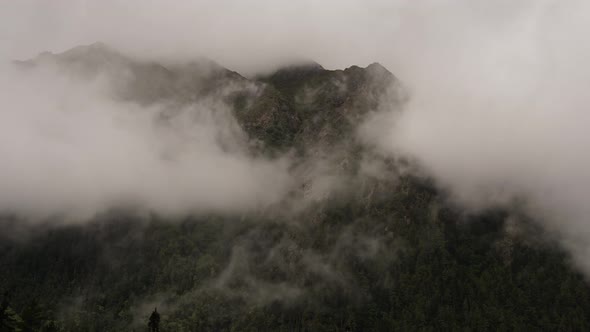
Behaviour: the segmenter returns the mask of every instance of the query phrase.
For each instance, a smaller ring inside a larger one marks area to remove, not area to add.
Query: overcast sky
[[[20,58],[29,57],[43,50],[58,51],[80,44],[102,41],[147,56],[191,57],[197,55],[208,55],[230,66],[245,70],[284,58],[299,57],[311,58],[329,67],[341,67],[378,61],[391,65],[402,65],[403,56],[423,56],[414,52],[435,51],[442,46],[446,48],[459,47],[458,42],[468,38],[484,39],[495,33],[513,33],[515,28],[519,30],[526,29],[524,25],[554,9],[545,1],[472,1],[428,1],[336,0],[320,1],[255,0],[147,1],[77,1],[65,0],[45,1],[23,0],[2,3],[1,30],[6,56]]]

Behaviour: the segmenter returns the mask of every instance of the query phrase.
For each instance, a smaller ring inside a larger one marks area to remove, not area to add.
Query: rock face
[[[273,87],[279,94],[287,113],[293,115],[298,126],[294,128],[293,144],[308,146],[320,142],[329,146],[337,143],[346,137],[352,136],[351,130],[355,127],[364,115],[377,109],[384,96],[398,95],[394,101],[393,105],[402,103],[400,82],[393,75],[379,64],[374,64],[366,68],[360,68],[355,66],[342,70],[325,70],[318,63],[281,69],[268,76],[259,79]],[[272,144],[272,137],[265,137],[265,141]]]

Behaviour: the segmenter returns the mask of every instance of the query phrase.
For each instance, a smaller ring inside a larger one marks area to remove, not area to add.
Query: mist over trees
[[[590,137],[587,133],[590,75],[588,38],[590,5],[583,1],[379,1],[200,0],[182,2],[25,0],[0,4],[0,194],[0,331],[340,331],[537,330],[582,331],[590,329],[589,249]]]
[[[285,163],[279,170],[288,180],[282,191],[255,181],[252,190],[270,190],[273,199],[261,205],[246,197],[235,196],[234,209],[226,209],[227,199],[210,210],[211,201],[194,199],[190,210],[179,204],[172,211],[138,200],[132,205],[94,205],[91,214],[69,215],[67,210],[28,216],[17,209],[2,218],[1,265],[0,284],[7,292],[3,298],[1,324],[8,331],[121,331],[146,329],[154,306],[159,309],[161,331],[285,331],[452,330],[468,327],[479,330],[582,330],[588,327],[588,287],[583,276],[569,266],[568,256],[542,227],[533,221],[520,203],[473,212],[453,203],[449,196],[411,160],[384,155],[357,136],[357,123],[380,112],[401,112],[408,97],[401,82],[380,64],[332,71],[312,63],[287,67],[250,80],[210,62],[183,66],[145,65],[97,43],[16,65],[25,72],[40,70],[46,61],[61,68],[74,68],[72,79],[90,79],[127,70],[135,71],[130,80],[112,81],[106,97],[127,100],[142,106],[137,111],[155,109],[150,121],[165,126],[197,115],[193,130],[213,130],[215,140],[207,141],[229,158],[253,163],[252,169]],[[208,97],[217,108],[205,110],[235,124],[229,132],[214,121],[201,122],[203,108],[183,106]],[[182,162],[183,150],[166,151],[176,145],[162,146],[166,163]],[[67,203],[83,202],[85,197],[63,196]],[[163,200],[174,188],[159,187],[167,192],[152,197]],[[163,105],[166,99],[175,101],[166,107],[150,108],[152,104]],[[198,195],[202,181],[186,194]]]

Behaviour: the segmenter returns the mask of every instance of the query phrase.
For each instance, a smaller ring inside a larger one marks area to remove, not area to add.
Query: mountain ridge
[[[251,138],[262,141],[266,146],[279,150],[283,150],[320,141],[329,145],[334,144],[342,137],[352,135],[351,129],[369,112],[376,111],[382,98],[388,95],[401,94],[402,86],[398,79],[382,65],[374,63],[364,68],[352,66],[342,70],[327,70],[315,62],[285,66],[268,74],[249,79],[206,58],[184,63],[161,64],[157,62],[136,60],[117,51],[102,42],[73,48],[57,54],[46,53],[30,60],[18,62],[20,66],[30,67],[52,61],[59,66],[82,76],[91,77],[102,71],[115,77],[129,71],[128,82],[121,83],[121,98],[146,104],[170,100],[175,102],[190,103],[197,99],[214,96],[223,99],[236,110],[235,115]],[[400,106],[403,101],[401,97],[395,97],[389,104]],[[228,87],[235,90],[221,96]]]
[[[458,207],[428,175],[413,170],[418,166],[400,156],[386,157],[359,139],[355,128],[374,112],[401,112],[407,99],[402,83],[379,63],[329,71],[317,64],[290,66],[250,79],[201,58],[191,63],[164,64],[127,58],[99,43],[56,54],[44,53],[35,59],[15,63],[25,71],[54,61],[59,73],[87,80],[105,74],[112,80],[112,97],[143,106],[159,105],[173,109],[212,100],[222,110],[229,110],[251,141],[260,143],[252,153],[268,158],[290,158],[289,170],[296,181],[286,203],[251,213],[193,213],[169,216],[152,211],[110,210],[78,223],[60,223],[59,215],[41,225],[29,223],[23,217],[0,214],[0,315],[0,329],[11,331],[139,331],[145,328],[150,313],[156,306],[161,315],[161,331],[267,331],[518,330],[587,330],[590,325],[590,288],[583,276],[569,265],[567,255],[530,223],[526,214],[518,208],[502,207],[475,212]],[[315,189],[314,174],[319,172],[319,191]]]

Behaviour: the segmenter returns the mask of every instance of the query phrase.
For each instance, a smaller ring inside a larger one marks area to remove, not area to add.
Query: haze
[[[331,69],[380,62],[400,78],[409,91],[410,100],[402,114],[378,114],[359,128],[362,139],[388,153],[405,155],[417,161],[443,187],[450,191],[454,200],[474,210],[509,203],[517,198],[526,200],[526,210],[570,250],[579,266],[590,273],[590,223],[587,199],[590,195],[590,137],[587,133],[590,77],[590,36],[590,3],[582,1],[354,1],[199,1],[195,2],[95,1],[24,1],[3,3],[0,18],[1,55],[4,61],[29,58],[44,50],[57,51],[99,40],[133,55],[149,59],[185,60],[204,55],[248,76],[299,59],[312,59]],[[7,208],[24,204],[60,206],[49,202],[54,195],[36,197],[46,188],[61,188],[70,199],[63,201],[77,207],[77,198],[95,194],[87,190],[97,184],[117,182],[115,193],[107,189],[101,202],[119,194],[120,190],[144,191],[127,182],[136,169],[132,163],[128,172],[108,172],[94,182],[78,162],[68,163],[67,175],[81,174],[65,186],[60,177],[36,179],[39,161],[62,164],[78,155],[60,154],[40,136],[46,121],[97,136],[76,146],[99,159],[97,164],[110,169],[121,156],[108,150],[110,143],[102,135],[143,146],[151,131],[110,126],[111,116],[120,116],[119,105],[104,105],[104,99],[86,98],[89,90],[53,81],[36,78],[34,85],[14,85],[21,80],[3,72],[0,152],[13,161],[0,167],[0,179],[4,179],[0,191]],[[66,102],[111,109],[106,119],[73,118],[37,117],[39,111],[49,108],[66,93]],[[232,184],[248,178],[248,190],[265,187],[264,177],[251,177],[269,166],[289,182],[281,162],[238,157],[245,163],[231,180]],[[131,159],[151,166],[152,158],[140,151]],[[197,206],[226,208],[216,200],[202,200]],[[157,181],[171,170],[164,168],[149,174]],[[235,155],[230,153],[227,166],[236,167]],[[232,202],[250,201],[246,194]],[[212,187],[218,188],[222,179],[214,180]],[[161,197],[146,202],[159,205]],[[236,206],[249,207],[257,202]],[[177,183],[185,183],[182,174]],[[279,186],[278,195],[285,191]]]

